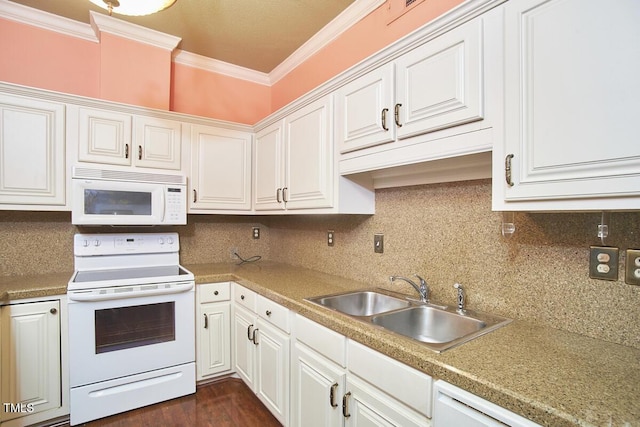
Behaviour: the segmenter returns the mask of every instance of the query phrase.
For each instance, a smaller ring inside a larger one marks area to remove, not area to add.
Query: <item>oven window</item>
[[[165,342],[175,340],[175,302],[162,303],[95,310],[95,318],[96,354]]]
[[[152,207],[152,192],[126,191],[100,190],[92,189],[84,189],[84,213],[88,215],[142,215],[147,216],[151,215]]]

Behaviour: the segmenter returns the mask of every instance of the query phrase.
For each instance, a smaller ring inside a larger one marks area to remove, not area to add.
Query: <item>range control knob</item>
[[[165,242],[163,238],[159,238],[158,241],[158,242],[160,245],[164,245]]]
[[[170,245],[172,245],[174,242],[172,237],[168,237],[167,239],[167,243]]]
[[[96,239],[94,242],[94,246],[97,247],[99,247],[101,242],[99,241],[101,240]]]

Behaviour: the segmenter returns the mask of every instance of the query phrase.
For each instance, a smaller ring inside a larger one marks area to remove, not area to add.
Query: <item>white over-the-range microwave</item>
[[[74,166],[72,173],[72,223],[78,225],[101,225],[124,226],[147,225],[183,225],[187,223],[186,176],[138,172],[97,169]]]

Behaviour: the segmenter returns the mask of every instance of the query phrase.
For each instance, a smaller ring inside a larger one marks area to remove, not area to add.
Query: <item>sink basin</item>
[[[375,316],[371,319],[372,323],[383,327],[389,330],[425,343],[446,343],[481,330],[488,325],[481,320],[425,306],[420,306],[383,315]]]
[[[395,296],[393,291],[381,290],[362,290],[322,296],[307,299],[307,301],[344,314],[362,322],[379,327],[389,332],[404,336],[419,342],[431,350],[439,353],[488,333],[509,323],[510,319],[485,313],[468,310],[463,314],[459,314],[455,309],[410,299],[402,294]]]
[[[307,299],[312,302],[342,313],[353,316],[371,316],[382,313],[409,307],[411,303],[404,299],[394,297],[389,295],[374,291],[356,291],[352,292],[313,298]]]

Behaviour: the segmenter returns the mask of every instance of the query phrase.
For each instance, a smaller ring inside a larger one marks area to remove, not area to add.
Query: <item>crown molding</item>
[[[356,0],[340,14],[330,22],[269,73],[270,82],[273,84],[277,82],[298,66],[300,65],[351,27],[386,2],[386,0]]]
[[[95,32],[96,36],[99,38],[102,32],[111,34],[138,42],[150,45],[167,50],[172,51],[178,46],[182,39],[178,37],[147,28],[142,26],[130,23],[116,18],[98,13],[94,11],[90,11],[91,26]]]
[[[272,85],[324,47],[353,25],[386,2],[386,0],[357,0],[323,28],[268,74],[249,69],[181,50],[174,52],[174,61],[181,64],[264,85]],[[163,33],[92,11],[90,13],[91,24],[83,23],[6,0],[0,0],[0,17],[63,34],[95,42],[99,41],[100,31],[127,38],[135,41],[174,51],[182,39],[181,38]]]
[[[245,80],[262,85],[270,86],[271,84],[268,74],[225,62],[178,49],[175,53],[173,59],[175,63],[181,64],[187,66],[201,69],[206,71],[224,75],[239,79]]]
[[[0,0],[0,17],[17,22],[52,31],[93,42],[98,42],[96,35],[89,25],[70,19],[6,0]]]

